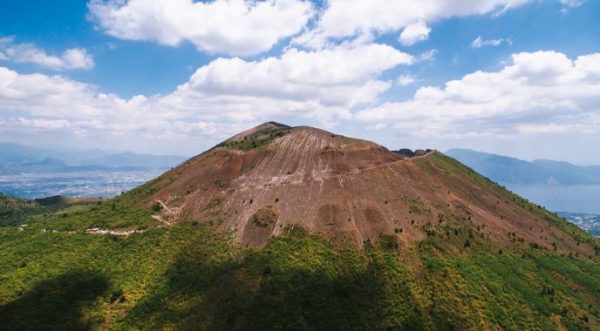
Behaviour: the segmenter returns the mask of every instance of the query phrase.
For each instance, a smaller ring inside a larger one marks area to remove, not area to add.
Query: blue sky
[[[374,140],[390,148],[438,148],[467,147],[529,159],[550,158],[585,164],[600,163],[600,155],[591,152],[600,144],[600,1],[548,0],[487,0],[474,2],[437,0],[391,3],[383,0],[359,1],[336,1],[271,0],[265,1],[219,0],[193,4],[191,0],[132,0],[124,1],[94,0],[86,1],[4,1],[0,16],[0,140],[50,147],[119,149],[162,154],[196,154],[237,131],[264,121],[276,120],[295,125],[307,124],[349,135]]]

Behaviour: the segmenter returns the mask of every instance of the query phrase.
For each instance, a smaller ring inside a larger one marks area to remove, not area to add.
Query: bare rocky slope
[[[288,227],[299,226],[313,233],[318,233],[337,243],[349,241],[361,246],[366,242],[383,242],[394,247],[406,247],[422,241],[429,236],[441,236],[448,247],[460,249],[474,242],[497,249],[526,246],[562,253],[579,253],[590,256],[596,253],[593,246],[580,240],[585,237],[580,230],[552,214],[518,197],[480,176],[468,168],[436,151],[421,152],[411,157],[392,151],[372,142],[350,138],[311,127],[289,127],[272,121],[236,135],[204,153],[187,161],[148,184],[152,193],[145,203],[156,211],[155,218],[169,224],[184,221],[208,222],[223,231],[232,233],[235,241],[243,245],[261,247],[273,236],[279,235]]]

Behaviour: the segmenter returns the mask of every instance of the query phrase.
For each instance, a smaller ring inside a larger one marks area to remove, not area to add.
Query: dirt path
[[[169,214],[175,214],[176,212],[171,209],[162,201],[158,199],[156,199],[155,202],[160,204],[163,209]]]
[[[85,233],[91,234],[106,235],[124,236],[126,237],[133,234],[140,233],[140,234],[145,232],[145,230],[135,230],[123,231],[109,230],[97,228],[93,228],[85,230]]]
[[[404,162],[427,157],[431,155],[434,152],[432,151],[422,155],[413,157],[409,157],[399,160],[387,163],[377,165],[360,169],[354,169],[348,172],[340,174],[334,175],[328,175],[330,176],[325,175],[323,178],[325,179],[343,177],[351,175],[355,175],[367,171],[387,167]]]
[[[153,202],[160,204],[160,205],[167,215],[176,215],[180,212],[177,210],[175,210],[168,207],[162,200],[158,199],[157,199]],[[156,215],[151,215],[152,218],[158,222],[159,222],[166,226],[170,226],[174,224],[164,219],[161,215],[155,214]]]
[[[91,228],[83,231],[64,231],[49,229],[40,229],[39,231],[43,233],[52,233],[71,234],[82,233],[96,235],[107,235],[122,236],[127,237],[133,234],[142,234],[147,230],[122,230],[120,231],[116,230],[112,230],[97,228]],[[19,228],[19,231],[24,231],[24,228]]]
[[[165,220],[159,215],[151,215],[152,218],[157,221],[167,226],[171,226],[173,224],[170,222]]]
[[[413,160],[427,157],[431,155],[434,151],[435,150],[431,150],[431,151],[425,153],[425,154],[418,156],[409,157],[404,160],[407,160],[411,161]]]
[[[340,178],[348,176],[353,176],[361,173],[367,171],[388,167],[405,162],[411,162],[414,160],[428,157],[434,152],[433,150],[423,155],[411,157],[406,157],[399,160],[377,165],[363,168],[359,169],[353,169],[347,172],[339,174],[334,175],[328,174],[323,173],[316,181],[322,182],[328,179],[336,178]],[[279,178],[279,182],[272,183],[273,185],[292,184],[290,185],[300,184],[304,182],[303,180],[289,181],[284,178],[289,176],[285,176],[283,178]],[[253,185],[239,187],[238,189],[242,191],[256,189],[257,187]],[[169,213],[173,213],[163,202],[159,200],[154,200],[161,204]]]

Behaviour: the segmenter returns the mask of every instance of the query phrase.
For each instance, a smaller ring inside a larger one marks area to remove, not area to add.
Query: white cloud
[[[423,41],[427,39],[431,30],[424,22],[418,22],[409,25],[403,30],[399,38],[399,40],[402,44],[406,46],[410,46],[416,43]]]
[[[376,123],[378,124],[367,126],[366,130],[373,131],[385,129],[388,126],[384,123]]]
[[[586,0],[560,0],[560,3],[566,6],[571,7],[578,7],[582,5],[585,1]]]
[[[402,74],[404,75],[400,75],[396,80],[397,85],[402,86],[408,86],[416,82],[416,78],[414,76],[406,74]]]
[[[153,40],[165,45],[174,46],[185,40],[193,43],[198,49],[214,53],[224,53],[236,55],[251,55],[269,50],[280,40],[300,32],[315,11],[309,1],[301,0],[268,0],[264,1],[218,0],[207,2],[194,2],[190,0],[92,0],[89,4],[91,16],[106,33],[118,38],[130,40]]]
[[[524,4],[532,0],[481,0],[475,1],[453,0],[390,1],[386,0],[328,0],[326,8],[320,16],[318,22],[314,28],[295,39],[295,43],[317,48],[328,44],[328,40],[352,37],[363,34],[376,33],[392,33],[420,22],[424,24],[435,22],[446,18],[495,13],[499,13]]]
[[[504,43],[509,44],[507,45],[512,45],[512,41],[509,39],[499,38],[501,39],[495,39],[485,40],[480,36],[477,37],[477,38],[472,41],[471,46],[473,48],[480,48],[488,46],[491,47],[495,47],[499,46]]]
[[[7,61],[13,61],[19,63],[31,63],[55,70],[85,69],[88,70],[94,67],[94,62],[92,57],[85,49],[77,48],[68,49],[60,56],[47,54],[45,51],[32,44],[24,43],[19,44],[14,42],[14,37],[4,37],[0,39],[0,60]]]
[[[497,136],[519,134],[560,133],[600,133],[600,53],[585,55],[572,60],[562,53],[551,51],[513,54],[511,64],[496,72],[486,72],[478,71],[465,76],[461,79],[447,82],[443,88],[433,87],[423,87],[418,90],[412,99],[402,102],[391,102],[358,112],[355,118],[367,122],[394,122],[396,129],[418,136],[453,137],[478,136]]]
[[[421,61],[431,61],[435,60],[435,57],[438,51],[436,50],[438,49],[432,49],[422,53],[418,56],[418,60]]]
[[[82,136],[95,136],[102,140],[117,136],[128,137],[122,140],[127,144],[142,140],[159,140],[168,138],[171,143],[188,142],[199,136],[215,141],[215,133],[223,138],[251,123],[276,118],[293,118],[314,119],[326,124],[341,119],[351,119],[351,108],[375,101],[379,95],[390,87],[391,83],[377,78],[381,73],[398,65],[412,63],[413,57],[387,45],[371,44],[367,45],[342,45],[329,49],[317,51],[287,50],[279,57],[272,57],[257,61],[248,61],[237,58],[229,59],[219,58],[198,69],[189,80],[168,95],[142,96],[124,99],[112,94],[101,94],[92,86],[63,77],[38,74],[21,74],[0,66],[0,105],[2,122],[0,131],[7,132],[30,130],[67,133]]]
[[[44,131],[62,129],[67,129],[71,127],[71,123],[66,120],[57,120],[35,119],[27,119],[22,117],[20,118],[16,118],[11,125],[19,127],[26,127],[34,131]]]
[[[218,59],[197,70],[188,82],[177,89],[170,98],[184,101],[184,107],[190,105],[196,107],[192,99],[212,102],[212,108],[220,108],[224,97],[230,98],[240,104],[240,111],[229,115],[242,118],[249,118],[258,112],[273,115],[289,112],[310,115],[315,118],[328,119],[336,114],[347,116],[349,109],[357,105],[375,101],[378,95],[389,88],[389,83],[375,79],[377,75],[400,64],[410,64],[413,60],[411,56],[386,45],[371,44],[352,47],[342,45],[334,48],[317,51],[305,51],[290,49],[279,57],[272,57],[259,61],[245,61],[237,58],[231,59]],[[215,115],[221,116],[223,112],[219,111]],[[250,107],[244,107],[245,102]]]

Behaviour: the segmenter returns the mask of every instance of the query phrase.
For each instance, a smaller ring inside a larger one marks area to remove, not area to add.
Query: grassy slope
[[[11,329],[71,326],[75,328],[153,329],[166,327],[185,328],[200,326],[210,329],[413,329],[555,329],[559,324],[573,330],[600,327],[600,265],[597,261],[548,255],[533,250],[520,253],[492,254],[474,251],[459,257],[445,255],[427,245],[401,252],[372,247],[361,251],[347,247],[332,247],[328,242],[299,230],[290,230],[287,235],[274,239],[262,251],[244,250],[232,246],[226,238],[201,225],[187,223],[171,228],[154,228],[140,235],[123,238],[75,233],[44,233],[31,229],[4,228],[0,230],[0,318],[0,324]]]
[[[50,198],[35,200],[31,200],[21,199],[5,195],[0,192],[0,227],[7,226],[17,226],[25,223],[32,217],[40,215],[50,215],[60,210],[75,206],[81,206],[94,205],[98,203],[99,199],[81,199],[63,198],[58,196]]]

